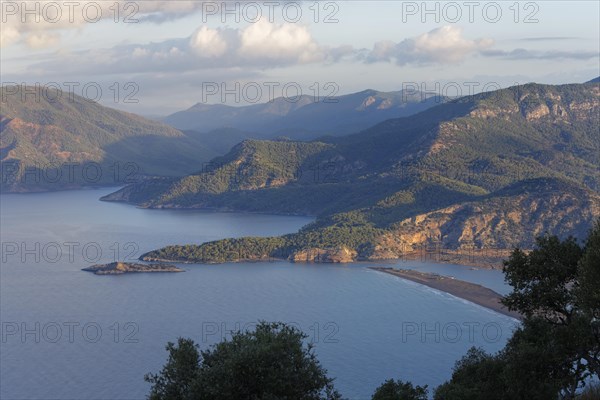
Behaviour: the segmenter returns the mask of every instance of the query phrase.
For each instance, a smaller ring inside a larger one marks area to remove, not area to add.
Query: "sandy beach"
[[[395,269],[387,267],[370,267],[371,269],[386,273],[424,285],[450,294],[500,313],[520,320],[522,317],[519,313],[508,310],[500,301],[502,296],[498,293],[490,289],[477,284],[472,283],[449,277],[445,277],[437,274],[401,269]]]

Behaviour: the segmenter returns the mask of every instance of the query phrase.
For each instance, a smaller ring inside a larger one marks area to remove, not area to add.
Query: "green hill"
[[[499,192],[424,213],[414,213],[409,217],[398,220],[384,229],[371,220],[373,209],[358,210],[329,216],[305,227],[297,233],[279,237],[227,239],[198,245],[170,246],[144,254],[141,258],[148,261],[162,260],[207,263],[266,260],[280,258],[298,261],[329,262],[347,262],[359,260],[377,260],[398,258],[422,248],[453,250],[491,249],[504,250],[515,247],[530,248],[536,236],[547,232],[564,237],[571,235],[581,238],[587,234],[594,219],[600,216],[600,195],[560,180],[549,178],[541,178],[519,183]]]
[[[2,171],[2,189],[9,191],[49,190],[90,185],[118,184],[148,175],[181,176],[197,169],[206,161],[219,154],[207,147],[200,141],[166,125],[131,114],[104,107],[81,97],[48,89],[30,87],[26,88],[2,87],[0,93],[2,100],[0,104],[0,151]]]
[[[287,237],[285,246],[276,248],[287,257],[302,248],[338,249],[344,247],[356,252],[358,258],[397,256],[397,250],[374,250],[380,241],[405,235],[401,242],[415,245],[441,239],[446,247],[457,248],[493,245],[512,246],[516,237],[528,244],[534,236],[546,232],[584,237],[594,217],[598,216],[597,197],[600,187],[599,137],[600,93],[598,84],[568,85],[557,86],[530,84],[452,101],[410,117],[386,121],[358,134],[311,143],[295,142],[247,141],[233,149],[227,156],[213,160],[216,171],[201,171],[184,178],[161,182],[161,189],[152,184],[129,186],[105,199],[130,201],[146,207],[190,207],[316,215],[318,220],[297,234]],[[533,220],[525,215],[533,210],[537,213]],[[428,221],[427,229],[421,225],[423,220]]]

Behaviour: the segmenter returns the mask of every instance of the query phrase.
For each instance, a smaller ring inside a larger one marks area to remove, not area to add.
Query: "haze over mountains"
[[[29,191],[52,190],[99,185],[122,184],[151,175],[176,176],[198,171],[213,158],[226,153],[235,145],[246,139],[271,138],[281,135],[302,140],[325,134],[339,135],[346,131],[355,131],[394,116],[408,115],[430,107],[444,99],[430,94],[393,92],[385,93],[370,90],[350,95],[328,99],[316,99],[307,95],[294,100],[279,98],[272,102],[245,107],[233,107],[222,105],[198,105],[189,110],[175,114],[165,120],[184,131],[136,115],[115,110],[76,95],[45,88],[2,87],[0,152],[2,169],[2,189],[12,191]]]
[[[444,96],[410,90],[391,92],[383,92],[372,90],[365,91],[342,96],[323,97],[319,98],[305,95],[290,99],[280,97],[266,103],[235,107],[222,104],[197,104],[187,110],[175,113],[163,119],[164,122],[178,129],[205,132],[222,128],[230,128],[254,132],[253,138],[273,138],[280,135],[297,140],[306,140],[325,135],[339,136],[360,131],[388,119],[409,116],[446,101]]]
[[[146,207],[203,208],[318,215],[317,221],[296,234],[280,238],[225,241],[199,246],[164,249],[149,257],[170,258],[209,262],[242,259],[259,259],[271,256],[302,258],[311,250],[346,254],[347,259],[377,259],[398,257],[403,248],[438,241],[451,248],[531,246],[534,236],[547,232],[563,236],[585,237],[594,218],[600,216],[600,84],[589,83],[557,86],[530,84],[450,101],[409,117],[389,120],[356,134],[311,142],[267,141],[248,140],[236,146],[227,155],[214,159],[209,168],[182,178],[163,178],[131,185],[105,198],[109,200],[129,201]],[[226,253],[234,246],[238,253]]]

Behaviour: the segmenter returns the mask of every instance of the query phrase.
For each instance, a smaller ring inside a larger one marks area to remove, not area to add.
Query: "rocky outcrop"
[[[184,270],[173,265],[163,264],[142,264],[119,262],[112,262],[114,263],[91,265],[93,266],[81,269],[84,271],[92,272],[97,275],[118,275],[128,273],[159,272],[183,272]]]
[[[519,184],[499,192],[492,197],[477,201],[463,203],[407,218],[395,224],[394,228],[380,237],[375,248],[392,253],[402,254],[423,246],[440,246],[446,249],[476,249],[491,248],[508,249],[516,247],[531,248],[536,237],[549,232],[563,238],[570,236],[585,238],[593,221],[600,216],[600,195],[589,190],[570,187],[560,180],[542,179]]]
[[[297,251],[290,255],[289,260],[293,262],[303,262],[326,263],[347,263],[355,261],[358,255],[357,251],[344,246],[333,249],[310,248]]]

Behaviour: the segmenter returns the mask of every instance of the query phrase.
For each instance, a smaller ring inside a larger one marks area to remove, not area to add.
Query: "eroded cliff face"
[[[533,196],[525,193],[519,195],[494,198],[487,201],[460,204],[408,218],[396,224],[394,229],[382,235],[377,241],[369,258],[387,258],[391,255],[398,255],[423,246],[440,246],[449,250],[490,248],[497,249],[508,249],[516,247],[531,248],[534,244],[535,237],[548,233],[564,238],[571,235],[580,238],[586,237],[590,226],[595,219],[600,217],[600,196],[592,192],[565,192],[555,191]]]
[[[597,113],[600,106],[600,85],[588,85],[581,91],[586,95],[579,97],[570,97],[570,92],[561,93],[556,87],[540,85],[536,87],[526,85],[521,87],[517,86],[510,89],[515,94],[511,101],[501,97],[502,92],[492,93],[486,101],[479,104],[469,115],[476,118],[487,119],[495,118],[510,119],[519,114],[528,121],[551,120],[555,122],[562,120],[579,120],[593,117]]]
[[[289,260],[293,262],[303,262],[326,263],[347,263],[356,261],[359,252],[344,246],[338,248],[330,249],[310,248],[297,251],[290,255]]]

